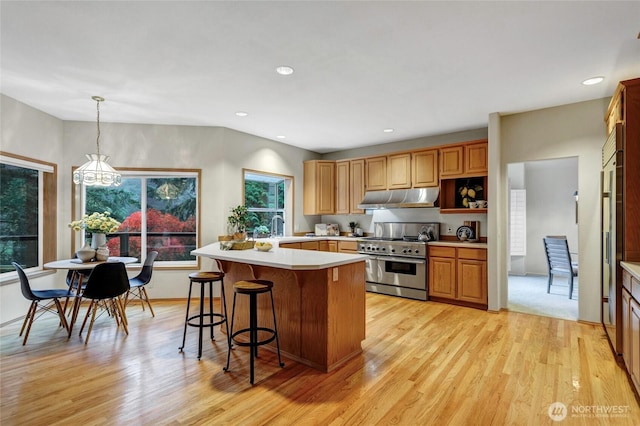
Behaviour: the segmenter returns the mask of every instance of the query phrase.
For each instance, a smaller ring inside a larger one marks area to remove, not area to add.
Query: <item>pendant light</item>
[[[108,164],[109,157],[100,153],[100,111],[99,106],[105,99],[96,95],[91,98],[97,102],[97,137],[96,141],[97,147],[97,154],[86,154],[89,161],[84,164],[73,172],[73,182],[76,184],[83,184],[87,186],[119,186],[122,182],[122,177],[117,171]]]
[[[156,189],[156,193],[161,199],[168,200],[176,199],[178,196],[180,191],[175,185],[169,182],[165,182],[160,186]]]

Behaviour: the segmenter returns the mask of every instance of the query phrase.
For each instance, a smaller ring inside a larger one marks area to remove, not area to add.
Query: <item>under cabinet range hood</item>
[[[369,210],[372,209],[403,208],[434,207],[439,194],[439,188],[434,187],[432,188],[404,189],[399,190],[377,191],[370,191],[366,192],[362,201],[358,206],[359,209]]]

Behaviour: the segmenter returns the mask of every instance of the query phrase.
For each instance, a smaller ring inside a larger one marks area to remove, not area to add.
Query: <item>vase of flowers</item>
[[[102,246],[106,245],[106,234],[116,232],[122,224],[111,216],[110,213],[106,211],[102,213],[95,212],[89,215],[85,214],[82,219],[70,222],[68,226],[75,231],[79,231],[84,229],[86,233],[91,233],[92,237],[91,248],[96,249]]]

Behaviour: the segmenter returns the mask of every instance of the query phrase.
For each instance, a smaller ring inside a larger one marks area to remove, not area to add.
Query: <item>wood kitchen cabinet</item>
[[[633,298],[630,299],[629,320],[630,329],[629,330],[630,361],[628,369],[630,375],[637,392],[640,392],[640,304]]]
[[[304,162],[303,203],[303,214],[309,215],[335,214],[335,161],[312,160]]]
[[[411,153],[403,153],[399,154],[387,155],[387,189],[406,189],[411,188],[412,183],[411,168]]]
[[[280,243],[279,246],[281,248],[300,249],[301,247],[301,243],[299,242],[292,242],[288,243]]]
[[[336,191],[335,214],[349,214],[351,206],[350,175],[350,161],[337,161],[335,166],[336,174]]]
[[[300,249],[307,250],[315,250],[315,251],[319,250],[319,242],[317,241],[306,241],[300,243]]]
[[[622,312],[622,320],[620,325],[621,331],[622,348],[621,352],[624,364],[637,393],[640,393],[640,285],[640,281],[635,273],[632,275],[624,265],[622,272],[622,282],[621,297],[619,305]]]
[[[364,198],[365,186],[365,159],[352,160],[336,161],[336,214],[362,214],[365,210],[357,208]]]
[[[441,246],[429,246],[429,279],[428,283],[429,289],[429,297],[435,301],[449,302],[479,308],[486,309],[488,302],[486,252],[486,248],[480,248]]]
[[[479,176],[488,174],[488,144],[486,140],[480,140],[463,144],[444,147],[440,149],[440,178],[451,178],[467,176]]]
[[[429,149],[413,152],[412,154],[411,175],[413,188],[433,187],[437,187],[439,183],[438,150],[439,149]]]
[[[320,240],[322,241],[318,241],[318,249],[319,251],[332,252],[336,252],[338,251],[337,246],[337,241],[336,241]]]
[[[376,157],[370,157],[365,159],[365,187],[366,191],[387,190],[387,156],[378,156]]]
[[[358,252],[358,245],[357,241],[353,240],[354,241],[347,241],[339,240],[341,241],[337,241],[338,245],[338,252],[357,254]]]

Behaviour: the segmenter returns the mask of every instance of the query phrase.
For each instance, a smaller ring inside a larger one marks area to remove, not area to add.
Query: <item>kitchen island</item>
[[[331,371],[362,352],[361,343],[365,338],[365,255],[301,250],[275,247],[267,253],[254,250],[221,250],[219,243],[214,243],[192,251],[193,255],[215,259],[218,266],[225,274],[224,284],[230,318],[233,296],[233,284],[237,281],[249,279],[264,279],[274,282],[273,293],[281,351],[284,356],[325,372]],[[234,326],[235,330],[248,326],[248,298],[240,295],[237,299]],[[268,327],[274,326],[269,297],[258,297],[258,322]],[[275,351],[275,341],[266,346]]]

